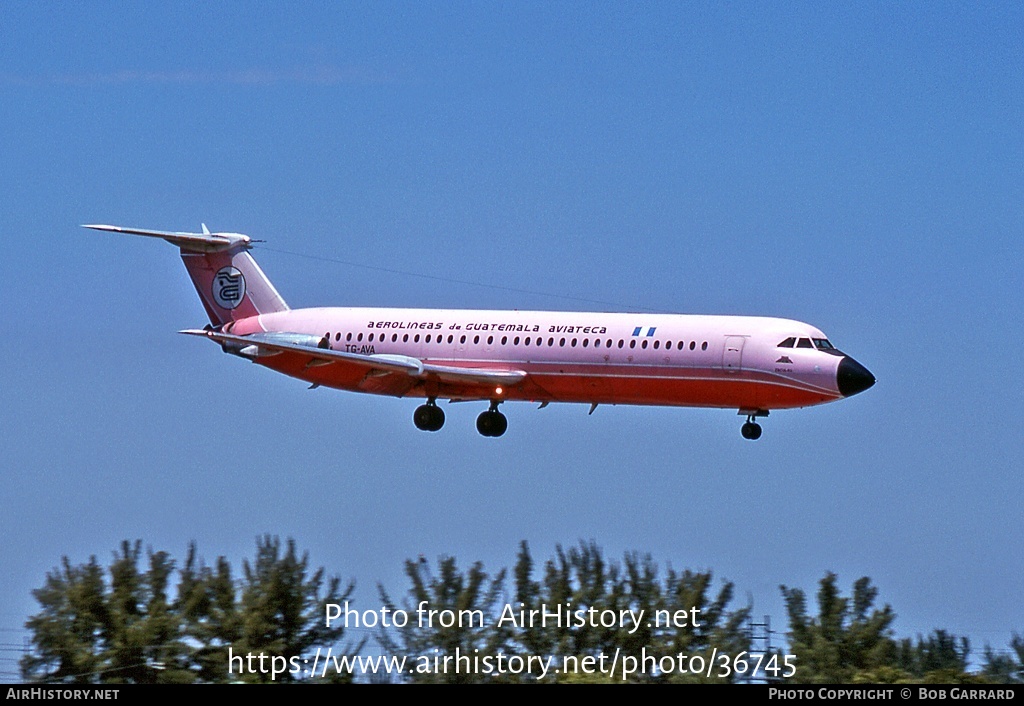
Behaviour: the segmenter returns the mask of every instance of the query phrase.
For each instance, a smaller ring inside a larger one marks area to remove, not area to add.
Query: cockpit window
[[[813,344],[814,342],[816,348],[823,350],[834,350],[834,346],[826,339],[813,339]]]
[[[796,337],[790,337],[779,343],[777,347],[789,348],[793,348],[796,341]]]
[[[809,338],[800,338],[797,343],[797,348],[814,348]]]

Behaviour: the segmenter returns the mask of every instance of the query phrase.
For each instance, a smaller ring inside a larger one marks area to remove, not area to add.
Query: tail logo
[[[217,305],[226,310],[233,310],[241,303],[246,291],[244,277],[240,270],[232,266],[227,266],[220,269],[215,275],[212,286],[212,294]]]

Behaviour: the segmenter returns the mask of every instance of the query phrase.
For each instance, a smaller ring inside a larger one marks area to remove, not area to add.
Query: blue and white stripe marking
[[[631,335],[635,337],[640,336],[652,337],[655,335],[656,327],[636,327]],[[642,333],[645,331],[646,329],[646,333]]]

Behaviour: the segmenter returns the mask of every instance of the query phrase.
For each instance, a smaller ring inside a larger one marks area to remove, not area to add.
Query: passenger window
[[[624,345],[624,341],[623,339],[619,339],[618,346],[618,348],[622,349]]]
[[[360,332],[357,337],[357,341],[360,341],[360,343],[363,339],[363,333]]]
[[[396,333],[392,335],[392,342],[397,342],[398,336],[398,334]]]
[[[420,339],[420,335],[418,334],[417,333],[414,337],[414,343],[418,343]]]
[[[403,337],[403,343],[408,342],[409,338],[409,334],[404,334]]]
[[[503,336],[501,339],[501,345],[503,345],[503,346],[507,344],[507,336]]]
[[[564,347],[566,340],[565,338],[561,338],[559,344],[562,347]]]
[[[425,338],[425,343],[430,343],[432,338],[431,334],[428,334]],[[371,341],[372,339],[372,334],[371,336]]]
[[[460,343],[465,344],[466,342],[466,336],[464,335],[462,335],[460,339]]]
[[[706,351],[708,346],[708,344],[706,341],[702,343],[701,349],[702,351]]]
[[[474,335],[474,344],[479,344],[480,337],[478,336],[480,335],[476,335],[475,337]]]
[[[449,335],[448,338],[448,342],[449,344],[453,343],[454,337],[453,335]]]
[[[641,345],[642,349],[646,349],[648,346],[648,341],[645,339],[644,338]]]
[[[352,333],[350,332],[349,331],[346,335],[346,341],[351,341],[352,339]]]
[[[689,348],[691,351],[695,350],[695,341],[691,341],[689,347]]]
[[[524,342],[526,346],[529,346],[531,342],[531,337],[527,337]]]
[[[494,344],[493,343],[493,336],[489,336],[487,340],[487,344],[490,345]]]
[[[518,346],[520,341],[520,339],[517,335],[517,337],[515,337],[513,341],[513,345]]]
[[[659,349],[660,341],[656,340],[655,340],[654,344],[654,348],[655,350]]]

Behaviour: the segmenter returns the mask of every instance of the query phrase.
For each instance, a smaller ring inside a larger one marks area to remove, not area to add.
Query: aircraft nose
[[[840,392],[845,398],[866,390],[875,384],[876,378],[862,365],[849,356],[845,356],[840,362],[837,371],[837,385]]]

